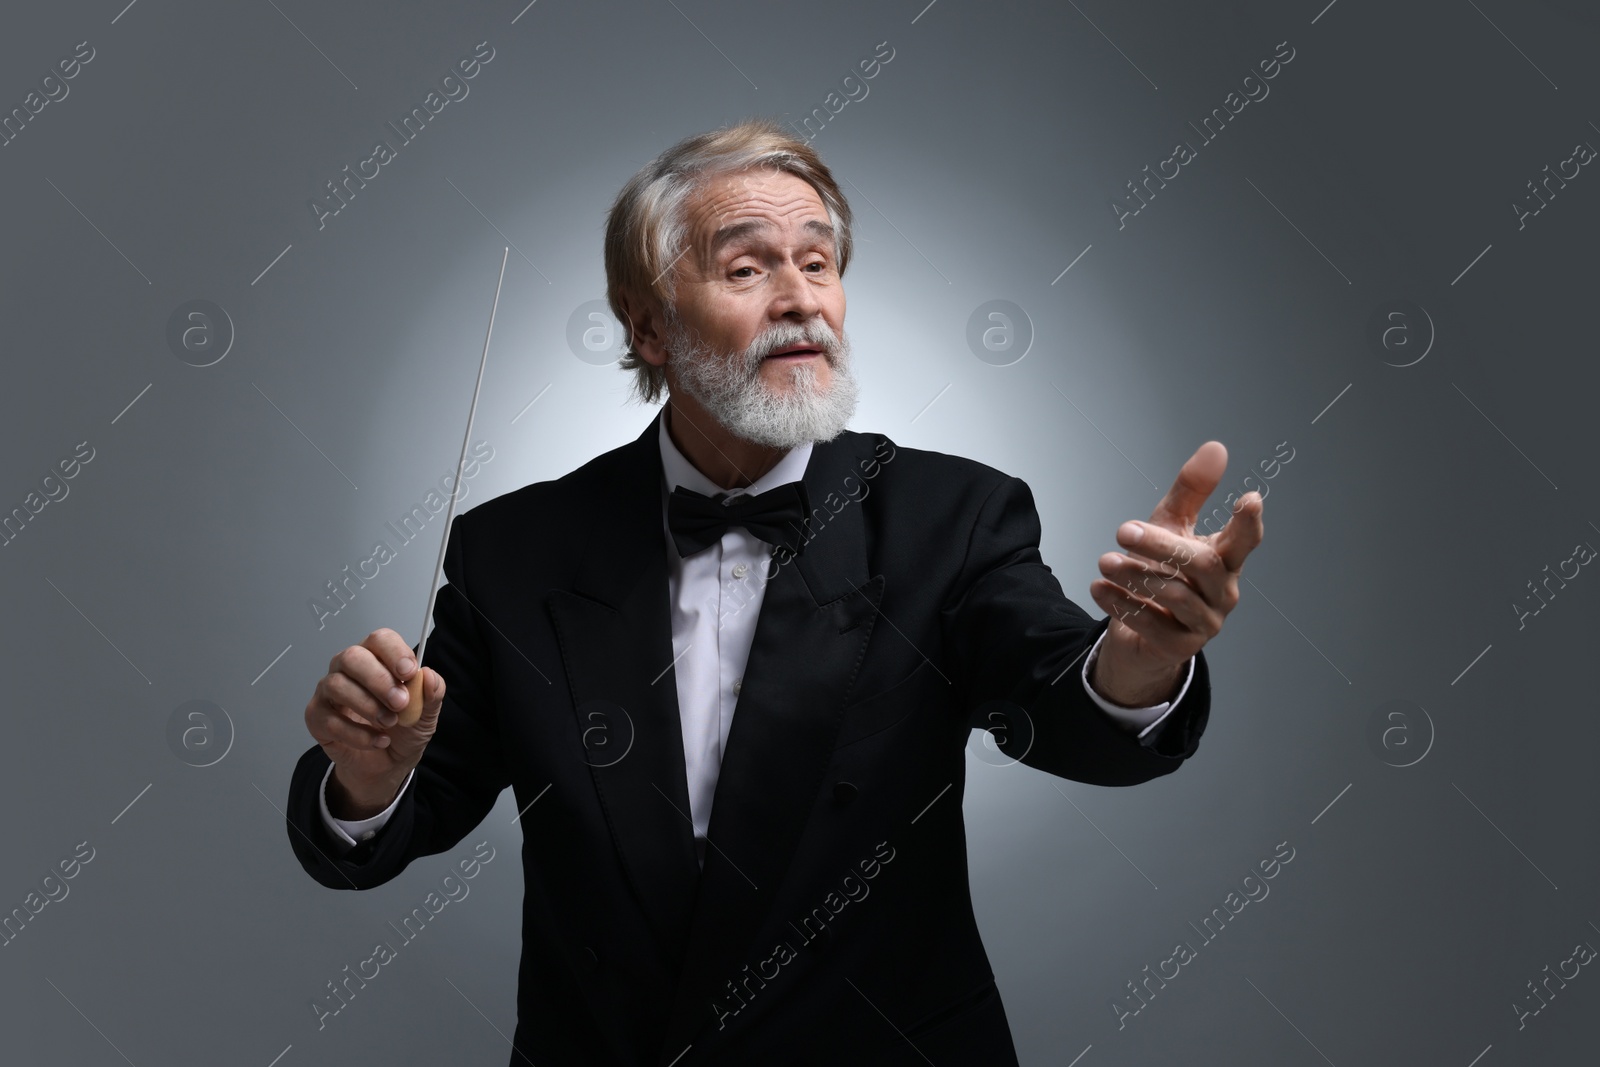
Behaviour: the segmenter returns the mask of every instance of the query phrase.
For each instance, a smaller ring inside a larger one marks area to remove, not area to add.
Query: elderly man
[[[303,867],[328,888],[368,888],[395,878],[412,860],[456,847],[511,785],[525,838],[521,965],[512,1063],[548,1065],[1016,1064],[1011,1035],[970,904],[962,810],[966,742],[973,727],[990,729],[1005,754],[1049,774],[1102,785],[1130,785],[1172,772],[1195,751],[1209,711],[1204,646],[1236,603],[1239,569],[1262,537],[1261,496],[1247,493],[1220,534],[1196,536],[1193,522],[1227,463],[1219,442],[1200,446],[1148,521],[1123,523],[1089,593],[1109,617],[1096,621],[1066,596],[1039,554],[1040,525],[1028,485],[987,465],[845,429],[857,403],[841,283],[851,252],[851,209],[816,153],[772,122],[750,121],[681,141],[627,182],[610,212],[604,245],[609,301],[631,336],[624,363],[644,400],[668,399],[640,436],[569,473],[476,506],[452,525],[426,660],[387,628],[336,654],[304,712],[314,740],[292,774],[288,836]],[[414,727],[397,724],[408,682],[421,670],[424,709]]]

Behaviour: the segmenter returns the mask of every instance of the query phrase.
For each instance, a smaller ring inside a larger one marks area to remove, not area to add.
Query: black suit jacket
[[[509,784],[522,814],[524,895],[515,1064],[647,1067],[812,1064],[1014,1065],[1015,1052],[970,902],[962,805],[967,743],[973,727],[991,728],[1004,754],[1053,775],[1100,785],[1131,785],[1173,772],[1195,751],[1209,711],[1209,675],[1202,655],[1185,698],[1145,740],[1117,726],[1083,691],[1080,658],[1105,627],[1068,599],[1039,553],[1040,523],[1026,483],[968,458],[897,446],[883,435],[849,432],[814,446],[803,479],[814,508],[803,553],[774,558],[716,788],[703,873],[695,857],[674,676],[657,429],[654,420],[638,438],[553,481],[537,483],[476,506],[453,523],[426,661],[448,682],[438,729],[388,824],[340,859],[319,816],[317,790],[329,760],[313,745],[294,768],[287,811],[293,853],[315,880],[333,889],[382,885],[417,858],[450,850],[474,830]]]

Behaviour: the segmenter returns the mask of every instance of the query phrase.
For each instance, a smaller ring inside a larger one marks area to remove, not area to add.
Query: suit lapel
[[[593,479],[597,506],[578,515],[592,537],[571,590],[552,590],[548,599],[571,694],[582,748],[575,756],[586,761],[631,890],[655,931],[670,973],[680,964],[700,873],[694,849],[678,703],[672,661],[666,549],[661,510],[662,468],[654,421],[633,443],[597,459]]]
[[[815,444],[803,479],[813,509],[803,553],[783,564],[772,563],[714,795],[705,866],[688,933],[687,950],[668,1034],[669,1055],[695,1040],[695,1034],[714,1018],[710,1002],[745,965],[769,954],[752,943],[785,876],[797,842],[814,806],[839,725],[839,716],[871,635],[884,588],[883,576],[869,576],[861,508],[845,501],[846,478],[854,474],[859,437],[847,436]]]
[[[739,699],[718,774],[703,874],[695,857],[671,640],[666,543],[662,525],[662,468],[654,419],[633,443],[597,459],[591,475],[598,503],[577,519],[590,525],[590,544],[569,590],[552,590],[548,597],[583,749],[575,755],[586,760],[631,891],[655,931],[664,957],[680,972],[667,1044],[680,1051],[713,1017],[709,1003],[748,961],[818,795],[845,701],[874,627],[885,579],[868,574],[861,508],[843,499],[863,448],[855,434],[815,444],[803,479],[813,508],[805,551],[769,572]]]

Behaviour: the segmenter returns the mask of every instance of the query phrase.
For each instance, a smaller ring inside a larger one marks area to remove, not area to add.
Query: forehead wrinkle
[[[757,211],[763,208],[778,216],[791,216],[802,211],[819,209],[826,210],[813,188],[801,179],[795,178],[796,187],[793,192],[773,192],[769,190],[752,188],[747,177],[736,181],[723,181],[713,188],[709,196],[703,193],[692,213],[698,221],[709,215],[715,214],[720,224],[744,211]]]
[[[711,236],[708,250],[714,255],[725,245],[758,232],[770,232],[778,228],[770,221],[763,217],[744,219],[722,227]],[[834,239],[834,230],[831,224],[813,218],[800,223],[803,235],[818,238],[830,242]]]
[[[715,236],[720,230],[749,221],[766,228],[773,228],[772,216],[789,221],[808,212],[822,217],[806,219],[801,225],[806,234],[820,236],[831,242],[835,239],[826,208],[813,186],[797,176],[779,173],[775,178],[793,189],[774,190],[754,187],[752,174],[741,172],[717,179],[694,198],[686,215],[699,267],[703,270],[709,268],[716,254]]]

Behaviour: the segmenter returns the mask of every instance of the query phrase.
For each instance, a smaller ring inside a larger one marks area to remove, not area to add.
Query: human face
[[[831,222],[821,198],[807,181],[786,172],[763,168],[717,177],[686,205],[685,218],[691,234],[690,248],[676,268],[674,301],[677,317],[707,345],[721,352],[743,351],[776,322],[804,324],[820,317],[836,336],[842,334],[846,300],[837,268]],[[792,355],[779,354],[764,362],[761,376],[770,387],[781,392],[789,383],[793,366],[812,363],[820,385],[827,387],[832,367],[814,347]]]
[[[675,304],[664,325],[670,387],[687,394],[733,435],[764,445],[790,449],[801,442],[829,439],[844,429],[855,408],[856,386],[842,329],[844,297],[835,262],[832,231],[823,202],[809,183],[789,173],[764,169],[718,177],[685,207],[691,242],[675,277]]]

